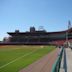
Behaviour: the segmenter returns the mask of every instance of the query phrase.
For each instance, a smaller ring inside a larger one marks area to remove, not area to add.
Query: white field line
[[[1,66],[0,65],[0,69],[1,69],[7,66],[12,63],[13,63],[18,60],[22,58],[31,54],[37,51],[36,49],[35,51],[33,51],[24,55],[21,56],[9,62],[8,63]]]

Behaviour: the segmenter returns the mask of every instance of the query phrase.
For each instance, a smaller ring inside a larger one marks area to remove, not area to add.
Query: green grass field
[[[55,47],[53,46],[0,46],[0,72],[17,72],[23,68],[24,68],[30,64],[34,62],[43,56],[55,49]]]

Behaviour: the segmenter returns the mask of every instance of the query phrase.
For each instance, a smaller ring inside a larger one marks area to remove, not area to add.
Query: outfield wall
[[[26,42],[22,43],[23,42],[18,43],[20,42],[6,42],[8,43],[1,42],[0,45],[53,45],[48,43],[49,42],[28,42],[30,43]]]

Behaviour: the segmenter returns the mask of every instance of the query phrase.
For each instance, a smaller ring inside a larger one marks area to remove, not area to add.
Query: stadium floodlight
[[[43,26],[39,26],[39,29],[37,30],[42,31],[44,30],[44,27]]]

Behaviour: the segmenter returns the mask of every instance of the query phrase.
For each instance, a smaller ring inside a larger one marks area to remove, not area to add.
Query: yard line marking
[[[33,51],[24,55],[22,55],[22,56],[15,59],[8,63],[1,66],[0,65],[0,69],[1,69],[7,66],[12,63],[13,63],[18,60],[22,58],[31,54],[37,51],[36,49],[35,51]],[[38,50],[39,50],[39,49],[38,48]]]

